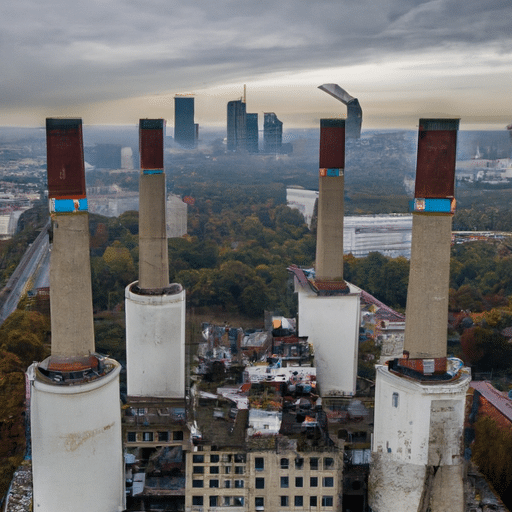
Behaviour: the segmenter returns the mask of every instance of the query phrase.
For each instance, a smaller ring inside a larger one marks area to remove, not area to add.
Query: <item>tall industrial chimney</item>
[[[344,178],[345,156],[345,121],[341,119],[320,119],[319,189],[316,261],[315,268],[317,280],[334,281],[343,281],[343,227],[344,205]]]
[[[116,361],[95,354],[89,248],[89,235],[82,138],[82,123],[80,119],[46,119],[48,184],[53,235],[50,269],[50,298],[52,335],[51,356],[41,363],[32,365],[28,372],[32,379],[31,400],[31,422],[34,511],[49,512],[59,510],[119,512],[125,509],[124,473],[121,431],[119,382],[120,365]]]
[[[322,397],[333,396],[353,395],[356,390],[360,304],[360,290],[343,280],[343,232],[345,136],[345,124],[343,119],[321,119],[320,126],[319,187],[318,210],[317,243],[315,276],[306,276],[303,270],[296,267],[289,268],[296,275],[295,288],[298,293],[299,312],[299,336],[308,336],[308,341],[313,344],[315,352],[315,365],[317,369],[317,379]]]
[[[125,294],[127,354],[127,379],[128,395],[132,397],[150,397],[183,398],[185,393],[185,292],[180,284],[169,284],[168,249],[166,231],[166,197],[163,146],[164,121],[160,119],[141,119],[139,126],[140,160],[139,239],[139,280],[126,287]]]
[[[413,203],[413,229],[403,357],[388,362],[389,366],[377,366],[375,406],[375,427],[373,440],[369,500],[373,512],[404,512],[412,510],[431,510],[435,512],[462,512],[464,508],[461,452],[464,414],[465,396],[471,377],[459,359],[447,359],[448,296],[452,215],[455,207],[454,188],[456,141],[459,119],[420,119],[415,196]]]

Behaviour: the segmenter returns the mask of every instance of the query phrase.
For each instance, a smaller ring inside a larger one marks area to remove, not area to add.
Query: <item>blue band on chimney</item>
[[[143,172],[144,175],[163,174],[163,170],[161,169],[147,169],[143,170]]]
[[[344,169],[342,168],[321,168],[319,169],[320,173],[320,176],[335,177],[342,177],[344,174]]]
[[[411,212],[420,213],[453,213],[455,206],[455,200],[448,198],[416,198],[409,203]]]
[[[58,199],[52,198],[50,201],[50,212],[54,213],[70,213],[88,211],[88,205],[87,198],[75,199]]]

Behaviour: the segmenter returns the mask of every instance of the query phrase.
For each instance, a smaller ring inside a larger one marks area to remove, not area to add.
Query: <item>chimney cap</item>
[[[320,119],[320,127],[322,128],[331,127],[335,127],[340,128],[345,126],[345,119],[335,118],[331,118],[327,119]]]
[[[142,129],[163,129],[164,127],[164,119],[140,119],[139,126]]]
[[[432,119],[428,119],[419,119],[419,130],[422,131],[452,130],[457,131],[459,127],[460,118],[444,119],[438,119],[434,118]]]

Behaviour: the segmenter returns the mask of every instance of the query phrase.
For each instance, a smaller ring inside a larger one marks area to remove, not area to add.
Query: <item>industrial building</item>
[[[447,333],[451,227],[454,204],[454,185],[456,142],[458,120],[446,119],[420,119],[413,224],[411,263],[407,300],[403,355],[377,367],[375,399],[375,424],[372,445],[372,461],[369,484],[369,504],[373,512],[406,512],[412,510],[430,510],[434,512],[465,511],[462,446],[466,394],[471,378],[470,371],[462,366],[462,361],[447,357]]]
[[[51,333],[51,356],[40,363],[34,363],[27,372],[30,382],[30,411],[33,485],[33,510],[52,512],[60,510],[119,512],[125,509],[125,484],[122,449],[119,381],[120,365],[115,361],[95,353],[89,249],[89,231],[83,154],[82,125],[81,119],[46,119],[48,186],[51,210],[53,238],[51,257],[50,281]]]

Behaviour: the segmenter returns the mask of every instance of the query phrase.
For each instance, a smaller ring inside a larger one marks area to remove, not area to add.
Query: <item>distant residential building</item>
[[[282,128],[283,124],[277,117],[275,113],[264,113],[264,148],[265,152],[270,153],[280,153],[282,146]]]
[[[198,126],[194,122],[194,97],[175,96],[174,100],[175,108],[175,116],[174,139],[176,142],[185,147],[194,147],[196,142],[196,133],[198,130]]]
[[[180,196],[170,194],[167,199],[166,208],[167,238],[176,238],[187,234],[187,204],[183,202]]]
[[[228,102],[227,107],[227,150],[234,151],[242,149],[246,149],[247,129],[247,122],[246,105],[241,99]]]
[[[286,188],[286,195],[287,205],[291,208],[297,209],[303,214],[306,224],[311,228],[311,222],[314,211],[315,204],[318,198],[319,192],[314,190],[308,190],[301,188]]]

